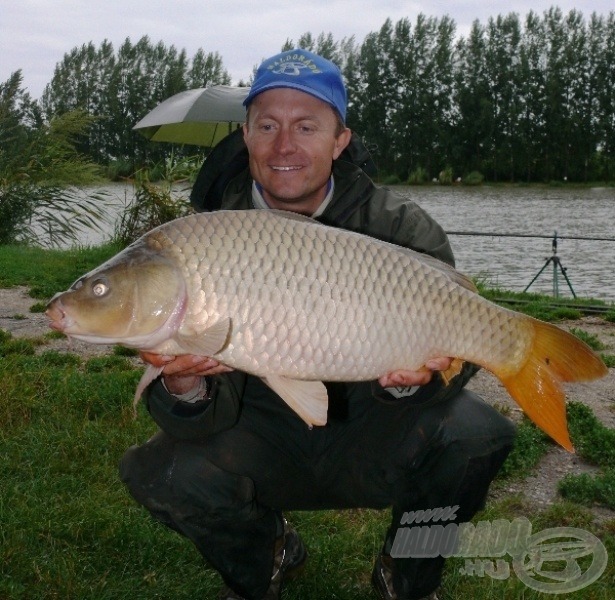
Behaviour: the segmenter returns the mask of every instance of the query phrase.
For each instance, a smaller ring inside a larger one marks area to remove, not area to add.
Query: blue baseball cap
[[[344,123],[346,118],[347,96],[340,69],[332,62],[318,55],[303,49],[295,49],[278,54],[264,61],[258,69],[251,90],[242,104],[247,107],[257,95],[265,91],[276,88],[291,88],[307,93],[325,102],[334,108]]]

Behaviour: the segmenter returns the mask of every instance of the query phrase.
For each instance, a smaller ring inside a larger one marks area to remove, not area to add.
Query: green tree
[[[228,73],[224,68],[222,59],[218,52],[205,54],[204,50],[199,48],[193,57],[191,65],[188,71],[187,85],[188,89],[192,89],[202,87],[208,87],[212,85],[231,85],[231,79]]]
[[[131,129],[148,112],[165,99],[188,88],[230,83],[230,77],[223,67],[221,58],[217,53],[207,54],[200,48],[191,62],[188,58],[186,52],[160,42],[154,45],[145,35],[134,45],[128,37],[115,53],[112,45],[106,41],[97,49],[91,42],[69,52],[55,69],[54,76],[43,93],[42,104],[47,120],[72,110],[80,109],[97,118],[87,139],[81,142],[80,150],[99,162],[117,160],[131,163],[134,167],[147,161],[158,162],[174,150],[167,145],[152,144]]]
[[[380,169],[384,171],[391,168],[394,164],[393,140],[394,136],[393,121],[394,99],[391,94],[396,84],[390,59],[393,30],[392,21],[388,18],[378,32],[368,34],[360,48],[359,57],[360,72],[355,82],[354,102],[353,115],[366,142],[373,151],[373,156]]]
[[[484,162],[492,153],[491,145],[492,133],[494,126],[492,121],[493,109],[491,105],[488,80],[485,71],[485,58],[486,52],[485,29],[478,20],[473,22],[468,39],[462,38],[457,45],[457,67],[455,75],[455,102],[458,113],[454,159],[465,174],[475,171],[481,172],[484,166]]]
[[[499,16],[495,19],[490,19],[488,23],[485,63],[488,80],[489,101],[492,112],[491,120],[492,126],[490,145],[491,156],[489,161],[492,180],[507,179],[514,182],[516,165],[515,138],[519,122],[520,104],[519,100],[520,26],[518,16],[513,13],[505,17]]]
[[[597,173],[600,178],[611,181],[615,180],[615,12],[611,12],[606,19],[602,20],[602,26],[593,28],[594,34],[601,40],[600,47],[600,59],[596,66],[596,93],[598,144],[595,160]],[[596,22],[599,18],[594,15],[591,21]]]
[[[22,86],[23,78],[21,69],[11,74],[8,80],[0,84],[0,184],[5,183],[19,172],[26,176],[21,170],[25,153],[33,135],[43,124],[42,116],[38,106]]]
[[[519,96],[520,109],[519,120],[516,136],[517,157],[516,161],[518,177],[528,182],[533,180],[540,175],[542,149],[545,145],[545,118],[544,113],[546,101],[546,74],[544,70],[544,56],[546,56],[546,41],[543,22],[537,14],[531,11],[526,18],[520,49],[519,78]]]
[[[408,20],[400,20],[395,27],[391,58],[397,84],[394,89],[395,107],[393,116],[394,150],[397,158],[394,170],[405,178],[417,168],[425,168],[430,177],[434,177],[449,164],[451,158],[450,133],[453,116],[451,98],[453,91],[453,63],[452,56],[455,25],[448,16],[441,19],[428,18],[419,13],[413,29]]]

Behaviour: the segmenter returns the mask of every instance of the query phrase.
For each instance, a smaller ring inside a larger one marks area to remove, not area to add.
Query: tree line
[[[445,172],[456,179],[477,171],[491,181],[615,181],[615,13],[586,17],[576,9],[565,14],[555,6],[541,15],[531,11],[523,19],[515,13],[490,18],[486,24],[475,20],[467,36],[458,36],[453,18],[419,15],[413,23],[408,19],[387,21],[358,44],[353,37],[335,40],[331,34],[305,34],[295,42],[288,39],[282,49],[301,47],[317,52],[338,63],[344,75],[349,93],[348,125],[362,135],[382,173],[416,181],[434,178]],[[175,152],[194,153],[194,148],[173,148],[167,144],[153,144],[132,130],[136,122],[167,97],[190,88],[232,83],[219,54],[199,51],[190,59],[184,51],[142,38],[134,45],[128,38],[116,51],[108,40],[97,47],[91,42],[68,52],[57,67],[39,102],[34,102],[20,86],[20,72],[0,86],[0,128],[10,119],[12,135],[9,143],[22,144],[29,132],[71,111],[81,111],[92,118],[87,134],[76,139],[76,147],[85,156],[100,164],[118,160],[135,168]],[[0,142],[7,140],[0,130]]]

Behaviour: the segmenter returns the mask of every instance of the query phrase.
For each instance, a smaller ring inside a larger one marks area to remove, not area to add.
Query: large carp
[[[593,351],[580,340],[557,327],[498,306],[477,295],[472,282],[452,268],[428,256],[354,233],[326,226],[293,213],[265,210],[207,212],[178,219],[152,230],[104,264],[79,279],[68,291],[55,295],[46,310],[53,328],[78,339],[101,344],[118,344],[167,355],[194,354],[212,357],[231,367],[262,377],[308,424],[324,425],[327,413],[327,391],[322,382],[371,380],[398,369],[418,370],[432,357],[449,356],[479,364],[495,374],[529,417],[565,448],[572,449],[567,430],[564,392],[560,382],[590,380],[606,374],[606,367]],[[137,392],[160,373],[150,366]]]

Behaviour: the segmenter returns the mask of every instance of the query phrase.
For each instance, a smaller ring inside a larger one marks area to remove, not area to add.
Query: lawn
[[[119,353],[87,359],[72,352],[59,352],[50,348],[53,336],[19,341],[0,329],[0,599],[176,599],[215,598],[222,581],[204,562],[189,542],[154,522],[145,510],[135,504],[119,480],[116,467],[126,447],[145,441],[157,429],[142,407],[134,419],[131,400],[141,371],[132,359]],[[375,598],[368,581],[389,517],[387,511],[353,510],[293,513],[287,516],[303,535],[311,557],[302,578],[289,584],[283,596],[287,600],[366,600]],[[594,502],[615,503],[615,491],[610,468],[615,457],[615,431],[602,427],[585,407],[571,406],[571,434],[580,453],[600,466],[602,480],[564,482],[562,490],[567,496],[545,512],[537,512],[521,498],[499,493],[474,522],[529,517],[534,532],[563,525],[594,533],[606,547],[610,557],[615,557],[615,520],[596,523],[589,507]],[[33,288],[33,294],[43,301],[114,252],[114,248],[61,252],[0,248],[0,287],[23,285]],[[448,560],[441,600],[473,598],[477,600],[553,598],[529,588],[515,575],[510,556],[504,556],[511,574],[503,579],[461,573],[467,565],[463,557]],[[505,490],[507,478],[526,476],[550,444],[531,424],[521,425],[518,445],[495,486]],[[614,598],[615,570],[612,559],[602,577],[589,587],[561,598],[606,600]]]

